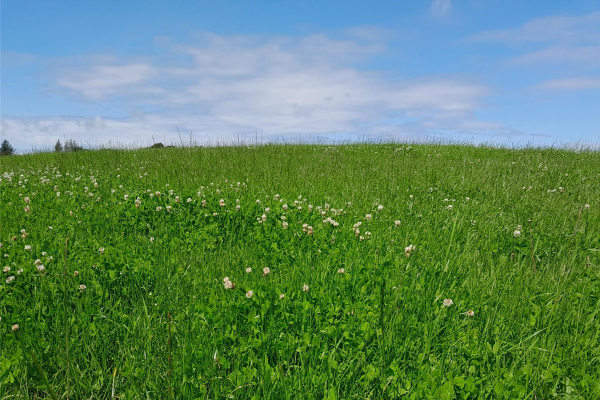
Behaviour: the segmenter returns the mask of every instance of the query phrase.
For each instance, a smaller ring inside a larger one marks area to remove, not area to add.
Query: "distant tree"
[[[160,142],[156,143],[155,143],[151,146],[149,147],[152,148],[162,148],[165,146]]]
[[[61,152],[63,151],[63,147],[60,141],[61,140],[57,140],[57,141],[54,147],[56,153],[57,152]]]
[[[0,156],[11,155],[15,154],[14,153],[14,149],[6,139],[5,139],[0,146]]]
[[[78,145],[76,141],[72,139],[69,139],[65,141],[64,147],[64,151],[67,152],[71,152],[80,151],[84,149],[82,147]]]

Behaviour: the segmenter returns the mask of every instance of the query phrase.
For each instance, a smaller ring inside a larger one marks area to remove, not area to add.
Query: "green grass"
[[[0,216],[1,266],[11,267],[0,282],[0,398],[50,398],[50,386],[58,398],[85,399],[233,398],[278,399],[381,399],[385,398],[600,399],[600,153],[544,149],[517,150],[435,145],[357,145],[330,146],[290,145],[247,147],[103,151],[0,157]],[[303,231],[303,223],[315,228],[313,235]],[[36,258],[46,267],[42,273],[36,269]],[[236,286],[225,290],[225,276]],[[357,237],[352,226],[361,221],[360,232]],[[407,258],[405,248],[411,244],[416,246]],[[32,352],[42,368],[35,368]],[[444,308],[445,298],[454,303]],[[25,197],[31,198],[27,213]]]

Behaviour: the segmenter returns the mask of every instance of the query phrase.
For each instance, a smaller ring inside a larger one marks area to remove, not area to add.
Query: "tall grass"
[[[600,269],[600,153],[551,149],[507,149],[438,145],[362,144],[358,145],[289,145],[89,151],[64,154],[48,153],[0,158],[0,232],[2,267],[9,267],[0,284],[0,397],[46,397],[43,370],[55,392],[73,398],[257,398],[264,399],[429,398],[555,398],[600,399]],[[58,259],[69,237],[67,261],[61,269]],[[42,369],[34,368],[29,353],[36,354]],[[226,290],[225,276],[236,286]],[[39,272],[35,259],[46,268]]]

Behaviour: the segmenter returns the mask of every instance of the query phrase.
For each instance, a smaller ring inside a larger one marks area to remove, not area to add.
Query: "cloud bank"
[[[502,124],[487,124],[476,119],[476,111],[481,108],[491,89],[465,77],[447,76],[424,76],[417,79],[402,80],[384,71],[360,68],[361,64],[386,51],[381,31],[364,27],[349,30],[343,38],[314,35],[298,37],[221,36],[203,32],[194,43],[173,43],[167,38],[156,39],[157,54],[140,57],[121,58],[95,55],[50,61],[48,94],[76,102],[89,102],[114,109],[127,110],[127,116],[43,116],[31,118],[4,116],[1,125],[3,134],[22,148],[52,146],[57,139],[73,138],[84,143],[135,143],[143,145],[154,141],[179,142],[177,126],[187,139],[190,132],[197,142],[232,142],[240,138],[254,138],[259,131],[264,138],[294,138],[324,135],[328,137],[371,134],[399,137],[441,135],[465,126],[485,125],[484,134],[512,136]]]

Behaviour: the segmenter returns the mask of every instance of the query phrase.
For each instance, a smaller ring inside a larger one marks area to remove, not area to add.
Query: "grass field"
[[[358,144],[333,146],[292,145],[216,148],[174,148],[119,151],[107,150],[0,157],[0,229],[2,278],[0,285],[0,399],[66,398],[75,399],[218,399],[398,399],[600,399],[600,153],[544,149],[496,149],[481,147],[426,145]]]

